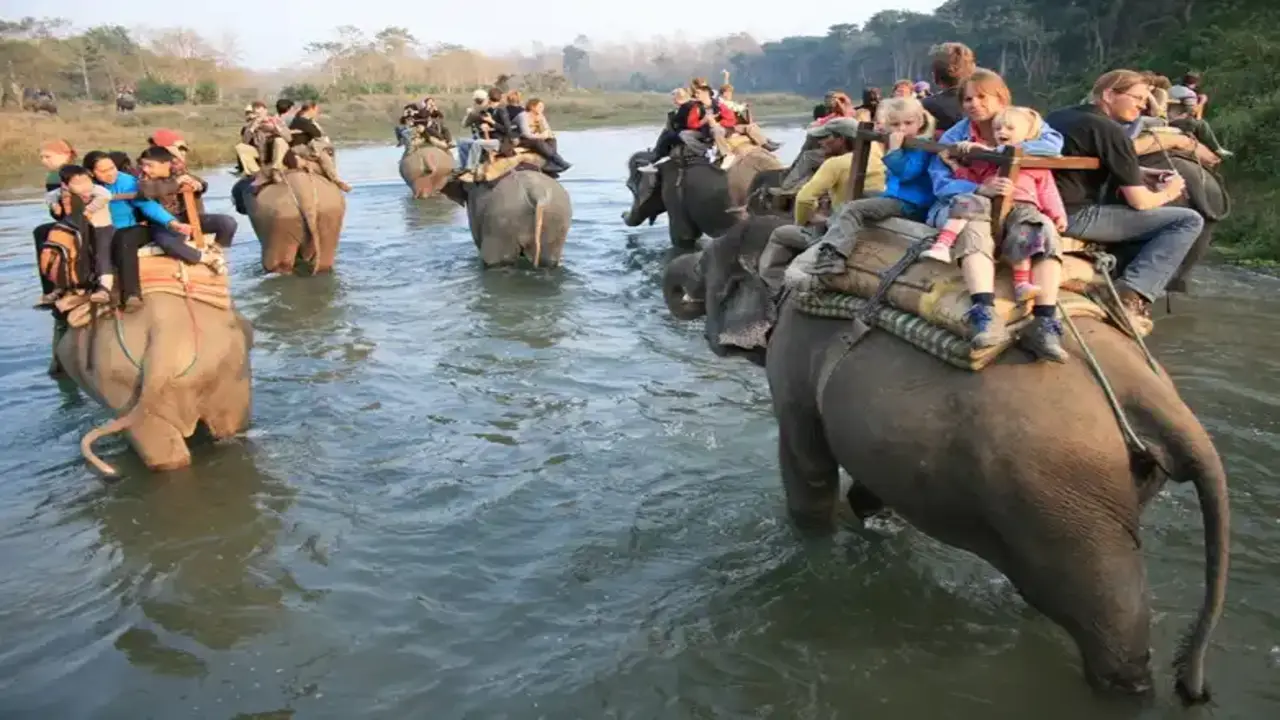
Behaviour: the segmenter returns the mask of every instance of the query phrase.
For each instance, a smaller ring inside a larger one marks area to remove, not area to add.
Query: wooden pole
[[[194,192],[190,187],[184,187],[181,191],[187,216],[188,222],[192,229],[191,237],[194,242],[197,249],[203,251],[208,248],[208,243],[202,232],[199,215],[197,209]]]

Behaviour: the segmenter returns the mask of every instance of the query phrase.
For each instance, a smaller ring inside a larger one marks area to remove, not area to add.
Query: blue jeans
[[[1141,249],[1125,269],[1121,280],[1123,284],[1149,301],[1160,296],[1201,233],[1204,223],[1203,217],[1193,209],[1167,206],[1144,211],[1135,210],[1125,205],[1104,205],[1087,207],[1070,214],[1066,235],[1083,240],[1100,243],[1142,242]]]
[[[462,166],[466,166],[468,159],[470,150],[474,142],[474,139],[463,138],[459,138],[456,142],[458,154],[458,164]]]

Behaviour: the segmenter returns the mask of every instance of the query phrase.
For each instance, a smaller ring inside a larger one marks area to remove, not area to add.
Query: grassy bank
[[[181,130],[190,148],[190,161],[196,168],[234,163],[234,148],[241,124],[243,105],[143,107],[130,114],[118,114],[108,105],[63,103],[58,117],[12,111],[0,112],[0,190],[15,191],[28,188],[34,191],[41,186],[45,172],[36,158],[40,140],[64,137],[82,154],[93,149],[140,151],[152,129],[164,127]],[[573,93],[547,100],[549,121],[556,130],[565,130],[659,122],[671,104],[667,95],[660,93]],[[322,103],[320,122],[336,143],[394,142],[393,127],[403,106],[414,98],[391,96],[371,96]],[[794,95],[772,94],[748,97],[759,116],[806,112],[813,102]],[[437,96],[447,117],[454,118],[455,130],[470,102],[469,95]]]

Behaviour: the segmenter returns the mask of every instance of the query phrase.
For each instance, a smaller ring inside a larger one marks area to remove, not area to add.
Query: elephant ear
[[[467,194],[466,189],[461,182],[455,179],[452,179],[441,188],[440,193],[459,205],[464,207],[466,206]]]

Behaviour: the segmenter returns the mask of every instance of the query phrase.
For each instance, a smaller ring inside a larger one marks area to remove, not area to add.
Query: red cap
[[[183,136],[178,132],[170,129],[163,128],[155,130],[150,139],[153,144],[162,147],[168,147],[177,145],[183,142]]]

